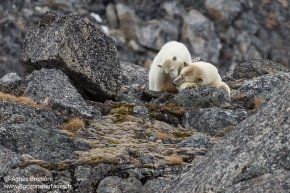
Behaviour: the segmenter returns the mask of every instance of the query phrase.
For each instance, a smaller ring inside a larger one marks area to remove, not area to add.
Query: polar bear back
[[[162,63],[166,60],[168,59],[172,59],[174,56],[183,61],[187,62],[191,62],[191,55],[185,45],[179,42],[174,41],[170,41],[163,45],[162,47],[158,53],[155,57],[152,63],[152,65],[157,65]]]
[[[206,62],[198,61],[199,62],[195,62],[191,64],[189,64],[195,66],[199,71],[200,73],[201,71],[200,77],[203,81],[202,80],[202,85],[209,85],[217,81],[221,81],[221,78],[218,72],[218,70],[215,66],[211,64]]]

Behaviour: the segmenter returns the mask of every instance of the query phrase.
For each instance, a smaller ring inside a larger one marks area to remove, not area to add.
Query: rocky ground
[[[146,68],[120,60],[114,41],[82,17],[73,15],[63,15],[47,12],[36,25],[28,31],[24,40],[20,61],[26,68],[28,73],[25,77],[15,73],[6,74],[0,81],[0,192],[39,192],[56,193],[69,192],[124,193],[199,192],[289,192],[290,185],[289,160],[290,135],[289,131],[290,101],[289,85],[290,81],[290,69],[281,64],[268,60],[250,60],[239,64],[223,79],[233,90],[230,98],[225,91],[211,87],[189,88],[175,94],[148,91],[148,76]]]
[[[285,66],[290,66],[289,55],[290,51],[289,40],[290,16],[288,0],[238,0],[234,1],[228,0],[207,0],[203,1],[189,0],[172,1],[168,0],[64,0],[2,0],[0,6],[0,78],[9,72],[16,72],[20,75],[25,75],[24,68],[18,60],[20,56],[25,33],[32,26],[36,25],[43,14],[50,9],[59,12],[70,12],[81,16],[92,23],[116,41],[120,59],[141,66],[148,66],[162,45],[169,40],[176,40],[184,42],[189,48],[193,57],[200,57],[215,64],[223,72],[227,71],[239,63],[252,59],[269,59]]]

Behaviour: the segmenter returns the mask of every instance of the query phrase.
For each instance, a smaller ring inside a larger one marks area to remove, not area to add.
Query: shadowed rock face
[[[42,103],[42,102],[46,102],[51,108],[56,109],[65,114],[83,116],[89,118],[93,116],[89,108],[86,104],[84,100],[71,83],[67,76],[63,72],[59,70],[53,69],[43,69],[39,71],[34,71],[31,75],[27,77],[28,82],[29,82],[27,87],[24,92],[25,95],[31,97],[35,101]]]
[[[241,192],[268,192],[272,190],[275,192],[289,192],[289,172],[290,164],[289,160],[290,143],[290,129],[289,131],[290,121],[289,117],[290,109],[290,88],[287,84],[284,88],[272,95],[272,99],[256,113],[235,127],[233,132],[226,137],[218,144],[202,159],[194,163],[193,169],[186,173],[169,188],[164,191],[168,193],[217,192],[231,192],[237,188]]]
[[[42,68],[42,67],[62,69],[70,78],[74,82],[93,96],[95,100],[102,101],[108,98],[114,98],[120,86],[118,80],[120,76],[120,65],[114,41],[96,28],[78,16],[72,15],[58,15],[49,11],[43,17],[37,26],[27,32],[24,42],[21,58],[22,63],[24,63],[29,71]]]
[[[67,159],[71,159],[78,158],[74,151],[81,150],[85,150],[89,148],[87,144],[70,138],[66,135],[60,132],[58,128],[63,122],[62,118],[47,109],[43,109],[35,108],[19,104],[7,102],[2,102],[0,105],[1,116],[0,114],[0,146],[20,154],[28,154],[37,159],[41,159],[48,162],[55,162]]]

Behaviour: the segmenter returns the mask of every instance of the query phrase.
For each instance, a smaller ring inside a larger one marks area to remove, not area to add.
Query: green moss
[[[185,113],[185,112],[184,108],[177,105],[173,103],[169,103],[164,105],[152,104],[147,104],[146,106],[149,111],[149,116],[152,118],[156,118],[160,116],[160,114],[169,114],[174,116],[178,118],[182,118]]]
[[[173,134],[176,138],[180,138],[184,139],[189,137],[194,133],[190,131],[174,131]]]
[[[111,144],[119,144],[121,143],[116,140],[110,139],[112,140],[107,141]]]
[[[117,122],[123,122],[127,120],[128,115],[132,115],[133,113],[133,108],[134,106],[130,104],[122,103],[120,104],[119,104],[114,107],[113,108],[110,113],[111,114],[114,116],[114,120],[115,124]]]

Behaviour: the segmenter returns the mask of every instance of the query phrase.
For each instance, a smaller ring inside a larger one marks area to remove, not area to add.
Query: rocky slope
[[[176,94],[152,92],[148,90],[147,73],[144,67],[125,62],[120,62],[116,47],[112,39],[79,16],[58,14],[50,12],[44,15],[36,26],[28,31],[24,42],[21,59],[30,73],[24,77],[12,72],[0,79],[0,192],[45,192],[49,193],[62,192],[122,193],[195,192],[272,192],[289,192],[289,129],[290,95],[289,90],[290,70],[281,64],[267,60],[251,60],[238,64],[232,72],[222,79],[232,87],[231,98],[222,90],[210,87],[204,87],[188,89]]]
[[[149,0],[47,0],[2,0],[0,6],[0,78],[9,72],[16,72],[20,75],[24,75],[24,69],[18,60],[20,56],[25,33],[32,26],[36,25],[43,14],[50,9],[59,12],[71,12],[83,17],[106,33],[113,37],[117,44],[117,48],[122,61],[127,61],[142,66],[148,66],[156,53],[164,43],[170,40],[178,40],[186,43],[194,57],[198,56],[213,63],[224,71],[234,67],[238,63],[252,59],[270,59],[289,67],[289,18],[289,0],[238,0],[234,1],[228,0],[208,0],[202,1],[190,0],[182,0],[178,1],[162,0],[157,1]]]

